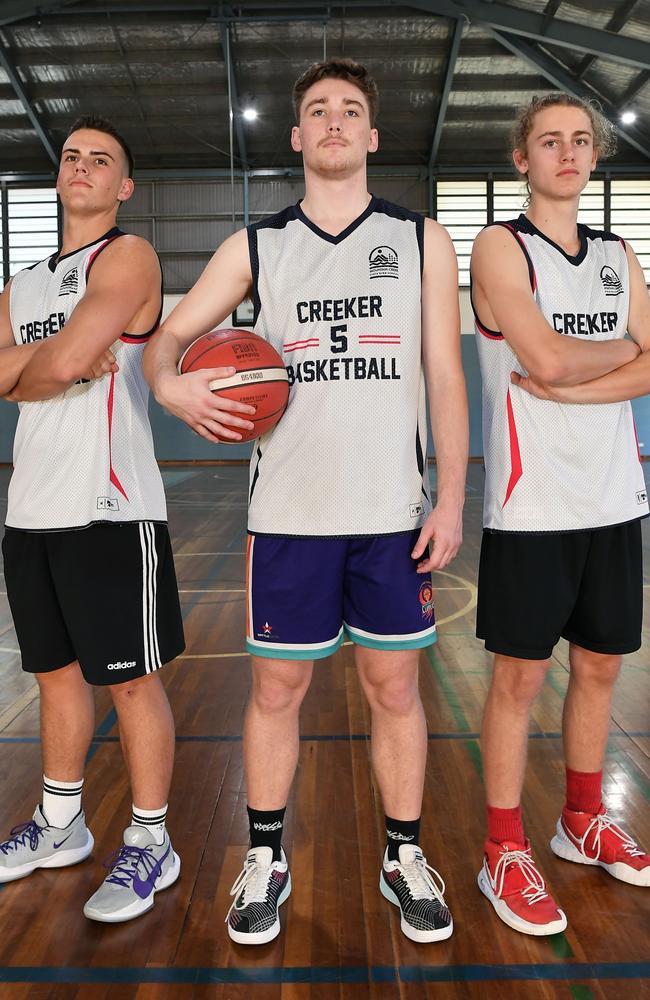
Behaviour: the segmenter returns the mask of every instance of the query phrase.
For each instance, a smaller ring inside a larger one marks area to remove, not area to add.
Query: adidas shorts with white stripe
[[[42,532],[6,528],[2,545],[7,593],[22,656],[23,669],[28,672],[50,672],[78,660],[85,679],[92,685],[110,685],[132,680],[157,670],[184,650],[184,636],[171,545],[166,524],[150,522],[95,524],[83,529]]]

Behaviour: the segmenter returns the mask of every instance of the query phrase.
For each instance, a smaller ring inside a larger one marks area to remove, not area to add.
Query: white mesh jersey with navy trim
[[[94,522],[166,521],[166,505],[160,473],[156,463],[147,409],[149,391],[142,372],[141,354],[154,328],[144,335],[125,334],[111,346],[120,372],[87,382],[76,383],[59,396],[43,401],[21,403],[14,445],[14,472],[9,486],[7,526],[29,530],[57,530],[82,527]],[[10,316],[15,342],[21,344],[58,334],[85,293],[89,273],[99,253],[115,239],[123,235],[117,227],[89,245],[57,259],[56,255],[14,275],[10,291]]]
[[[421,526],[430,508],[426,462],[427,428],[421,354],[421,281],[423,258],[423,217],[373,197],[365,212],[336,237],[322,231],[306,217],[298,204],[248,228],[256,331],[279,351],[289,371],[290,393],[287,410],[275,428],[256,443],[251,461],[249,527],[253,533],[298,536],[357,536],[396,533]]]
[[[499,332],[487,329],[476,315],[476,333],[483,387],[483,441],[486,471],[484,526],[493,530],[525,532],[554,532],[597,528],[633,520],[648,514],[648,503],[630,402],[579,405],[540,400],[510,383],[511,371],[526,372],[516,355]],[[575,258],[568,255],[522,216],[504,225],[519,243],[527,259],[531,283],[537,304],[548,322],[557,332],[591,341],[623,338],[627,329],[629,302],[629,276],[625,245],[619,237],[579,225],[580,249]]]

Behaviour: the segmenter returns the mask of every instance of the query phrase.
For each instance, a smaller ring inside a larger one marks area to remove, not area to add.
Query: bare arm
[[[157,258],[151,246],[139,237],[125,236],[108,246],[97,259],[90,273],[86,292],[61,331],[41,344],[25,368],[10,398],[20,401],[43,400],[59,395],[80,379],[97,370],[97,365],[113,343],[146,312],[151,313],[152,298],[160,302],[160,270]]]
[[[177,363],[184,349],[198,337],[208,332],[220,323],[246,298],[251,286],[252,278],[246,230],[240,230],[224,242],[214,255],[195,285],[176,307],[151,340],[144,352],[143,364],[145,375],[159,403],[206,439],[215,442],[224,437],[235,441],[241,439],[241,434],[228,428],[234,426],[249,429],[253,425],[244,417],[254,413],[254,408],[219,396],[210,390],[209,383],[216,378],[223,378],[234,370],[210,368],[178,376]]]
[[[7,398],[16,385],[24,369],[37,349],[42,345],[40,341],[22,345],[16,345],[10,321],[9,302],[11,279],[5,287],[0,297],[0,397]]]
[[[524,379],[513,374],[512,381],[539,398],[571,403],[597,403],[618,402],[642,396],[650,392],[650,298],[642,269],[632,249],[628,245],[627,250],[630,280],[630,308],[628,320],[628,332],[642,352],[629,363],[599,378],[576,385],[560,387],[551,387],[533,379]]]
[[[473,296],[477,311],[483,322],[501,332],[528,373],[539,381],[552,386],[567,386],[594,379],[613,371],[633,361],[639,354],[639,348],[632,341],[615,340],[590,342],[558,333],[548,323],[534,300],[525,257],[512,234],[499,225],[482,231],[475,241],[472,257]]]
[[[468,414],[465,381],[461,361],[457,263],[452,243],[446,231],[432,220],[425,220],[425,259],[422,288],[422,322],[423,356],[437,467],[437,503],[424,525],[412,554],[419,559],[424,553],[429,540],[434,541],[431,556],[418,562],[418,573],[442,568],[454,558],[462,542],[462,520],[468,452]]]

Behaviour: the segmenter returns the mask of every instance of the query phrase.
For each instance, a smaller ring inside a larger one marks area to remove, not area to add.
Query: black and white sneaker
[[[409,844],[399,846],[399,861],[389,861],[387,850],[385,855],[380,880],[380,891],[385,898],[400,908],[402,932],[411,940],[421,943],[439,941],[449,938],[453,931],[453,921],[444,899],[445,884],[438,872],[428,865],[419,846]]]
[[[281,860],[274,862],[272,848],[264,846],[250,849],[246,856],[245,865],[230,891],[230,895],[235,897],[226,917],[229,937],[235,942],[247,945],[264,944],[274,939],[280,933],[279,907],[288,897],[291,891],[291,880],[285,853],[281,851]]]

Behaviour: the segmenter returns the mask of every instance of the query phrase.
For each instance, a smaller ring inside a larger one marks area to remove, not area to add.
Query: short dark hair
[[[350,59],[339,57],[335,57],[313,64],[296,80],[293,88],[292,99],[296,120],[299,124],[301,103],[307,90],[316,83],[324,79],[332,78],[345,80],[355,85],[364,95],[368,104],[370,124],[373,128],[378,109],[378,92],[377,85],[365,66]]]
[[[81,129],[89,129],[105,133],[109,135],[117,141],[121,147],[126,157],[128,170],[128,176],[132,179],[134,171],[134,157],[128,144],[121,134],[117,130],[110,120],[101,116],[92,115],[88,115],[77,118],[67,133],[66,140],[73,133]]]

